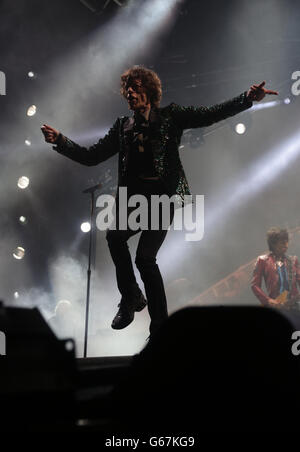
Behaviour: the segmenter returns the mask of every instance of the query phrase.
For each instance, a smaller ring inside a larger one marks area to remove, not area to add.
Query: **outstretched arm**
[[[96,165],[108,159],[119,151],[119,132],[120,120],[118,119],[108,133],[95,144],[89,148],[83,147],[79,145],[63,135],[57,130],[46,124],[41,127],[46,142],[56,145],[52,148],[59,153],[79,163],[89,166]]]
[[[264,81],[258,85],[252,85],[249,90],[230,100],[210,107],[182,107],[175,104],[171,104],[171,113],[178,126],[182,129],[202,127],[209,126],[215,123],[237,114],[251,107],[253,102],[262,100],[267,95],[277,95],[278,93],[272,90],[264,89],[265,81]]]

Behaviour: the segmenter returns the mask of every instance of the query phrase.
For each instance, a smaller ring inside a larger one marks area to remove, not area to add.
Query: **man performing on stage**
[[[253,101],[260,101],[268,94],[278,94],[277,92],[263,88],[266,82],[256,85],[229,101],[210,107],[182,107],[173,103],[163,108],[159,107],[162,93],[161,82],[157,74],[153,71],[140,66],[134,66],[121,75],[121,93],[128,102],[129,109],[133,111],[133,116],[118,118],[106,136],[88,149],[78,145],[45,123],[42,129],[46,142],[55,144],[54,149],[59,153],[85,165],[97,165],[119,152],[119,174],[118,187],[127,187],[129,196],[133,194],[143,194],[149,201],[152,194],[178,195],[181,199],[190,192],[178,152],[181,137],[184,129],[208,126],[250,108]],[[108,245],[115,266],[118,288],[121,294],[119,309],[112,323],[112,328],[117,329],[125,328],[133,321],[135,312],[143,309],[147,303],[151,320],[150,327],[150,338],[154,334],[168,316],[166,297],[162,278],[156,260],[157,253],[166,236],[167,229],[161,227],[157,230],[143,230],[139,240],[135,262],[144,284],[147,302],[137,284],[127,243],[128,239],[139,231],[131,230],[128,226],[127,230],[107,230]],[[172,211],[170,221],[172,222],[174,211]],[[118,207],[118,195],[115,203]]]
[[[297,284],[300,286],[300,267],[296,256],[287,256],[288,242],[289,239],[287,230],[274,227],[267,232],[267,240],[270,252],[269,254],[258,257],[254,270],[251,285],[253,291],[256,296],[264,306],[289,309],[299,309],[297,302],[300,301]],[[260,288],[264,279],[268,295]]]

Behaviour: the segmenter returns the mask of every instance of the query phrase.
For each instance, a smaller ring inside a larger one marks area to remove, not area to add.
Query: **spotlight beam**
[[[216,224],[220,224],[239,207],[244,206],[267,186],[271,184],[278,176],[289,168],[300,156],[300,134],[299,132],[276,147],[272,149],[259,159],[253,163],[250,169],[245,169],[239,176],[229,187],[223,189],[218,198],[218,201],[209,211],[205,210],[204,227],[204,234],[213,230]],[[173,262],[181,262],[184,255],[189,252],[189,247],[185,246],[179,246],[177,239],[169,245],[168,251],[161,254],[161,264],[171,271],[169,264],[171,255]]]
[[[52,118],[63,128],[67,117],[69,126],[73,116],[77,114],[76,93],[80,92],[86,102],[95,96],[95,88],[101,95],[101,91],[116,90],[119,84],[119,73],[134,62],[141,63],[137,59],[152,52],[157,51],[156,41],[160,42],[161,36],[169,30],[176,16],[176,11],[180,0],[148,0],[141,3],[132,2],[125,8],[119,8],[118,14],[111,21],[89,36],[85,43],[79,48],[74,48],[74,52],[54,62],[52,71],[55,75],[53,85],[49,85],[45,97],[41,100],[43,111],[56,111]]]
[[[231,214],[233,209],[243,205],[263,190],[264,187],[270,184],[298,158],[300,154],[300,132],[288,140],[280,144],[281,145],[270,151],[253,164],[250,169],[243,171],[234,185],[226,190],[221,197],[222,199],[219,205],[212,209],[205,219],[205,229],[211,229],[215,223],[224,219],[227,215]]]

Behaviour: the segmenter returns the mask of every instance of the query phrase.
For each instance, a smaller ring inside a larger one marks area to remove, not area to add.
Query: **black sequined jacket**
[[[149,136],[156,175],[164,182],[169,195],[179,195],[181,199],[190,194],[188,183],[182,165],[179,154],[180,141],[184,129],[203,127],[225,119],[251,107],[253,103],[248,100],[245,92],[240,95],[226,102],[210,107],[182,107],[173,103],[163,108],[152,108],[149,117]],[[134,124],[134,117],[122,117],[117,119],[107,134],[91,147],[87,148],[78,145],[68,138],[60,136],[54,149],[61,154],[82,164],[90,166],[99,164],[119,152],[119,163],[118,186],[127,186],[128,159],[130,146],[129,136]]]

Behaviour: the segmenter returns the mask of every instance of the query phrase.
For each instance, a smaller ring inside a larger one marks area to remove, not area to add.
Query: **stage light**
[[[286,98],[285,100],[284,98],[284,104],[290,104],[291,102],[290,98]]]
[[[31,78],[35,78],[36,75],[35,74],[33,71],[29,71],[28,73],[28,77]]]
[[[91,226],[89,222],[85,222],[81,224],[81,228],[82,232],[86,233],[90,231],[91,227]]]
[[[25,250],[24,248],[19,246],[19,247],[16,248],[13,253],[13,257],[18,260],[19,260],[23,259],[25,254]]]
[[[22,224],[26,224],[27,222],[27,218],[24,216],[20,216],[19,218],[19,222]]]
[[[28,177],[24,176],[23,176],[19,178],[18,183],[19,184],[17,184],[20,189],[24,189],[28,187],[29,186],[29,182],[30,182]]]
[[[25,140],[25,145],[27,146],[31,146],[31,141],[28,139]]]
[[[18,299],[20,295],[19,296],[19,292],[15,291],[17,292],[14,292],[14,298],[17,299]]]
[[[242,135],[249,131],[252,126],[253,121],[252,114],[253,113],[246,111],[248,112],[243,112],[238,119],[234,117],[232,118],[228,118],[228,122],[232,131],[238,135]]]
[[[29,116],[30,117],[35,115],[37,110],[37,107],[35,105],[31,105],[27,110],[27,116]]]
[[[241,123],[237,123],[239,124],[236,124],[235,129],[236,133],[239,134],[244,134],[246,130],[246,128],[245,124]]]

